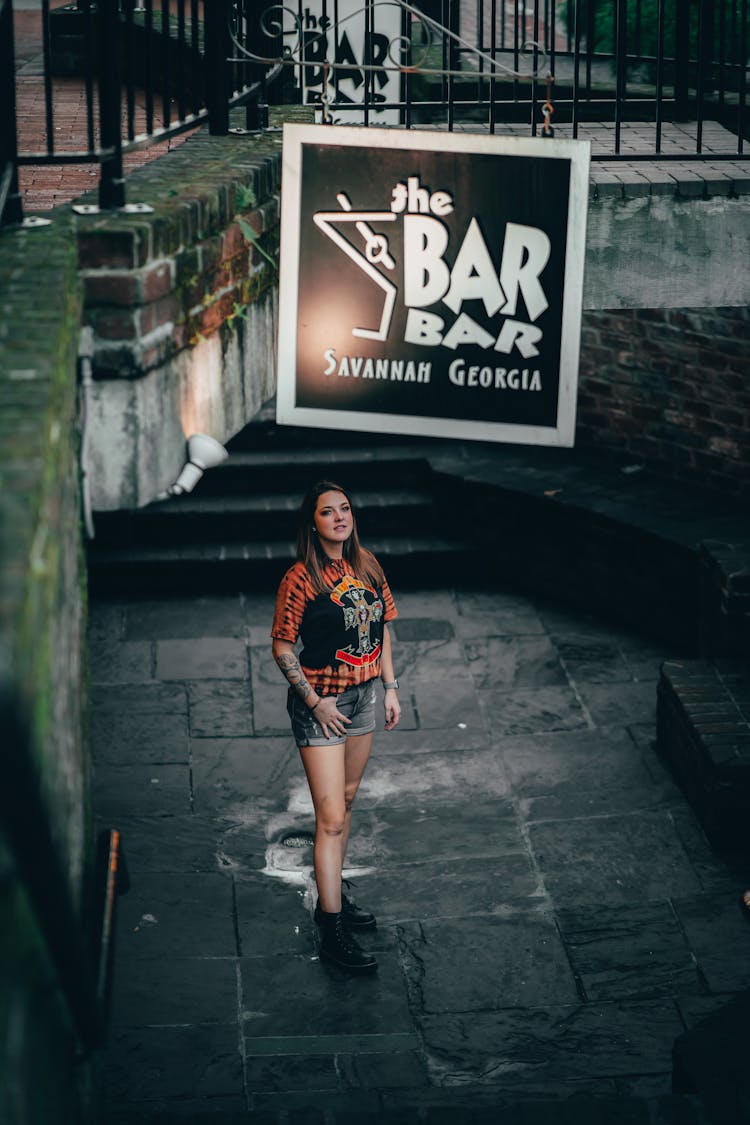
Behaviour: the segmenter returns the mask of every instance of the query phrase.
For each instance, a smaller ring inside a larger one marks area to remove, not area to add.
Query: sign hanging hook
[[[542,106],[542,112],[544,119],[544,123],[542,127],[542,139],[550,139],[554,137],[554,128],[551,124],[551,118],[554,112],[554,107],[552,103],[552,87],[554,79],[550,72],[547,76],[546,93],[546,99]]]

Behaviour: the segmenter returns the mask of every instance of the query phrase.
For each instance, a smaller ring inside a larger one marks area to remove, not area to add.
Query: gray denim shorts
[[[375,688],[374,679],[366,683],[348,688],[336,697],[338,710],[351,720],[344,735],[331,734],[329,738],[325,737],[321,727],[306,704],[290,689],[287,702],[287,710],[290,717],[293,734],[298,747],[343,745],[348,737],[368,734],[375,730]]]

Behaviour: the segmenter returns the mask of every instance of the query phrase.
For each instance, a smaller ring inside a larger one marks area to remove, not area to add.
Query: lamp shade
[[[228,458],[228,453],[222,444],[212,437],[204,434],[192,434],[188,440],[188,460],[204,470],[216,466]]]
[[[228,452],[216,439],[204,434],[195,434],[190,436],[187,443],[188,451],[188,460],[176,481],[169,490],[170,495],[179,495],[183,493],[192,491],[206,469],[216,466],[228,458]]]

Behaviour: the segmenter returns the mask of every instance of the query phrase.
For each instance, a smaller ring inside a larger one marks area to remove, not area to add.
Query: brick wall
[[[589,311],[583,317],[577,444],[612,452],[672,477],[739,495],[750,494],[750,385],[748,351],[750,336],[750,308],[713,309]]]
[[[75,222],[79,271],[84,289],[84,322],[93,329],[93,384],[90,391],[88,463],[92,506],[97,511],[141,507],[164,493],[176,479],[185,461],[185,439],[194,433],[206,433],[223,443],[237,433],[273,394],[275,383],[275,344],[278,270],[281,131],[255,136],[210,136],[201,130],[167,158],[142,167],[128,178],[128,200],[149,208],[126,215],[113,211],[79,217]],[[291,116],[310,110],[299,106],[283,114]]]
[[[254,190],[247,188],[244,202],[235,183],[222,188],[202,186],[202,197],[190,201],[195,207],[180,206],[180,197],[154,220],[144,219],[139,223],[117,223],[108,215],[78,228],[79,271],[84,283],[85,319],[94,329],[95,349],[94,365],[96,378],[140,378],[224,325],[231,326],[246,315],[248,306],[275,284],[277,273],[274,263],[278,243],[279,198],[276,192],[257,204]],[[206,138],[196,138],[188,150],[192,154]],[[204,233],[203,228],[212,223],[222,228]]]

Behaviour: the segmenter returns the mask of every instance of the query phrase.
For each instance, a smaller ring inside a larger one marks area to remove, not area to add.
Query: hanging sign
[[[548,445],[573,445],[574,436],[590,150],[586,142],[292,124],[284,128],[277,422],[285,424]]]
[[[400,75],[393,62],[400,44],[401,12],[398,5],[391,3],[365,4],[363,0],[338,0],[334,8],[329,0],[304,0],[295,12],[289,5],[283,8],[285,42],[294,56],[303,59],[306,65],[294,68],[304,104],[321,107],[325,99],[333,104],[333,119],[343,124],[355,124],[365,121],[363,103],[368,103],[368,124],[399,124],[398,108],[379,108],[386,103],[399,101]],[[319,121],[322,108],[317,109]]]

